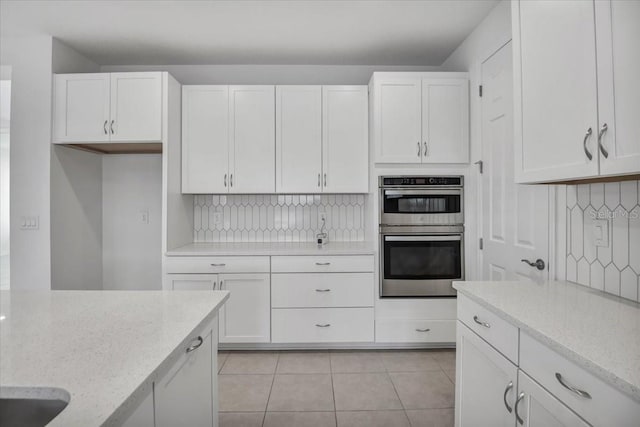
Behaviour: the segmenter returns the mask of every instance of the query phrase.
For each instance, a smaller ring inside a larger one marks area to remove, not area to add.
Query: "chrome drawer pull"
[[[416,328],[415,331],[418,332],[428,332],[432,329],[429,328],[420,329],[422,328],[420,328]]]
[[[330,262],[323,262],[325,263],[316,262],[315,264],[318,266],[327,266],[331,264]]]
[[[561,385],[567,389],[573,392],[581,397],[588,399],[592,399],[591,395],[587,392],[576,388],[566,383],[561,374],[556,372],[555,375],[556,378]]]
[[[513,408],[508,405],[507,400],[507,395],[509,392],[513,387],[513,382],[509,382],[509,383],[505,389],[503,396],[503,401],[506,408],[509,413],[512,413]]]
[[[486,322],[480,321],[477,315],[476,314],[473,318],[473,319],[475,322],[476,323],[487,328],[490,328],[491,326],[490,324]]]
[[[199,336],[196,338],[197,342],[186,349],[186,353],[189,353],[199,348],[203,343],[203,338],[200,336]]]
[[[210,265],[213,267],[222,267],[226,266],[226,263],[211,263]]]
[[[317,289],[314,291],[323,293],[325,292],[329,292],[332,290],[330,289]]]
[[[515,408],[515,413],[516,419],[519,424],[523,425],[524,421],[520,416],[518,412],[518,405],[519,403],[525,396],[524,392],[522,392],[519,394],[514,406]]]
[[[314,326],[322,328],[326,328],[331,326],[331,324],[317,324]]]

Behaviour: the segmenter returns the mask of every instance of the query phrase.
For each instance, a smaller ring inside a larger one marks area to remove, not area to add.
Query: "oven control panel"
[[[462,186],[463,176],[394,176],[396,177],[389,176],[384,177],[380,177],[380,186]]]

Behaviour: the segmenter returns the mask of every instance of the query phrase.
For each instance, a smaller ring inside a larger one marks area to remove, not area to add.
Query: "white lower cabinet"
[[[454,341],[456,332],[456,320],[410,319],[394,318],[392,319],[376,319],[376,341],[387,343],[450,343]]]
[[[456,385],[455,426],[460,427],[466,426],[473,427],[494,427],[507,426],[514,427],[515,421],[513,410],[516,397],[518,368],[506,358],[462,323],[457,322]]]
[[[153,392],[149,392],[142,402],[138,406],[126,419],[122,425],[122,427],[154,427],[155,423],[154,418],[154,405]]]
[[[230,291],[230,297],[220,311],[219,343],[270,343],[270,274],[219,274],[219,289]]]
[[[190,290],[215,290],[217,285],[218,278],[218,274],[169,274],[168,279],[169,285],[171,290],[181,291]]]
[[[272,309],[273,337],[273,343],[333,343],[356,342],[372,342],[374,338],[374,308],[306,308],[304,309]]]

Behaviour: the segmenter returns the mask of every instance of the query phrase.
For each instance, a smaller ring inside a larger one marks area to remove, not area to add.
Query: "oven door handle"
[[[422,241],[426,242],[433,241],[461,241],[463,236],[455,234],[457,235],[445,235],[423,236],[415,236],[405,235],[401,236],[395,235],[383,235],[385,241]]]
[[[401,189],[396,189],[390,190],[384,189],[382,193],[386,196],[415,195],[422,196],[439,195],[460,196],[462,193],[462,189],[458,188],[453,188],[449,189],[424,189],[420,190],[414,189],[409,190]]]

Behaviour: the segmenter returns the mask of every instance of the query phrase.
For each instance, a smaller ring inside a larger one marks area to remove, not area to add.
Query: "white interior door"
[[[275,87],[271,86],[252,85],[252,86],[229,86],[230,106],[230,133],[231,143],[229,192],[234,193],[275,193]]]
[[[513,118],[512,51],[510,42],[493,55],[482,64],[482,82],[483,86],[482,109],[482,145],[484,169],[482,176],[482,214],[483,222],[482,233],[483,239],[482,264],[483,278],[489,280],[516,280],[530,278],[548,278],[548,185],[518,185],[514,181],[513,146]],[[521,261],[523,259],[535,262],[538,258],[544,261],[545,267],[542,271]]]
[[[368,90],[367,86],[323,86],[323,130],[322,134],[323,164],[323,191],[329,193],[368,193],[368,187]]]
[[[182,192],[200,194],[228,192],[229,136],[229,101],[228,86],[206,85],[207,86],[190,85],[183,87],[182,106]]]
[[[276,91],[276,192],[281,193],[292,193],[321,192],[322,157],[321,153],[322,137],[322,86],[296,86],[277,86]]]
[[[640,39],[640,1],[614,0],[612,1],[595,1],[596,13],[596,28],[598,55],[598,99],[601,139],[600,174],[607,175],[638,173],[640,169],[640,107],[640,49],[637,44]]]
[[[109,126],[111,134],[109,139],[113,142],[161,142],[162,138],[162,72],[134,72],[132,73],[111,73],[111,121]]]

